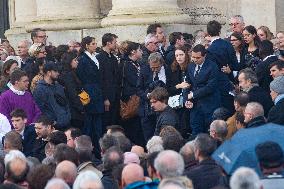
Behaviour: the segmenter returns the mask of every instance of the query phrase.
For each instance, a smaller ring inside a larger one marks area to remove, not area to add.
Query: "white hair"
[[[6,154],[4,160],[5,165],[6,167],[8,163],[18,158],[18,159],[22,159],[22,160],[27,162],[27,160],[25,156],[21,151],[17,150],[10,150],[8,154]]]
[[[145,38],[145,42],[144,40],[145,44],[145,46],[148,45],[152,37],[153,39],[155,37],[156,39],[156,35],[154,34],[150,34],[152,33],[148,34]]]
[[[261,186],[259,177],[253,169],[245,167],[240,167],[234,172],[230,180],[230,185],[231,189],[260,189],[260,185]]]
[[[239,15],[235,15],[230,18],[232,19],[237,19],[242,23],[244,23],[244,19],[243,16]]]
[[[146,147],[149,154],[155,152],[159,152],[164,150],[163,146],[163,142],[161,137],[159,136],[153,136],[147,143]]]
[[[162,177],[163,178],[168,178],[180,176],[183,174],[184,170],[184,161],[181,155],[178,153],[172,150],[166,150],[159,153],[154,162],[154,166],[157,171]]]
[[[103,187],[102,183],[98,175],[95,173],[91,171],[86,171],[81,173],[77,176],[77,177],[73,185],[73,189],[79,189],[83,188],[82,186],[87,182],[89,181],[96,182],[101,186],[100,188],[102,189]]]
[[[62,179],[56,178],[52,178],[52,179],[48,181],[47,186],[46,184],[45,189],[54,189],[56,186],[56,189],[70,189],[70,188]]]

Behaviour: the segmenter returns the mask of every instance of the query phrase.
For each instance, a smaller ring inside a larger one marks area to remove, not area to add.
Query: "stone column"
[[[181,24],[190,23],[191,21],[190,17],[186,14],[184,14],[177,4],[177,0],[154,0],[156,1],[150,0],[112,0],[112,9],[109,13],[107,17],[102,20],[102,26],[123,25],[147,24],[158,22],[167,24],[170,23],[177,23]]]
[[[16,27],[25,25],[25,24],[33,21],[37,14],[36,4],[36,0],[11,0],[9,1],[10,15],[10,21],[11,27]]]

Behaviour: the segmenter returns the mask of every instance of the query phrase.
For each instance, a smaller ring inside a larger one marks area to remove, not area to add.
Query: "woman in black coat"
[[[76,70],[78,65],[77,54],[74,52],[68,52],[62,55],[61,63],[63,67],[63,71],[59,77],[59,80],[60,84],[64,86],[66,96],[68,99],[70,107],[71,115],[71,125],[74,127],[82,129],[84,124],[83,125],[84,115],[84,107],[82,104],[78,95],[81,92],[82,88],[82,84],[78,77],[76,73]]]
[[[85,106],[85,115],[84,122],[83,133],[91,137],[93,143],[96,148],[94,149],[98,150],[99,145],[98,141],[102,136],[102,114],[104,111],[104,103],[103,99],[101,81],[100,70],[100,66],[98,61],[95,56],[95,51],[97,46],[96,43],[95,38],[88,36],[83,38],[81,43],[81,47],[80,54],[78,60],[78,66],[76,72],[79,78],[82,83],[83,89],[87,92],[90,97],[90,103]],[[96,155],[99,155],[99,151],[96,151]]]
[[[140,72],[140,66],[138,62],[139,58],[140,60],[142,56],[142,51],[140,48],[140,44],[133,42],[129,41],[124,56],[125,57],[120,65],[121,72],[122,76],[121,89],[121,101],[126,102],[130,99],[131,96],[136,95],[137,95],[137,83]],[[140,118],[137,114],[136,116],[126,120],[122,120],[121,123],[125,130],[126,136],[134,143],[138,145],[144,146],[146,144],[145,143],[141,126]]]
[[[171,75],[170,86],[168,89],[170,96],[178,95],[181,94],[184,102],[187,100],[186,92],[187,88],[189,88],[190,85],[186,82],[186,75],[187,67],[190,62],[189,52],[188,51],[186,47],[179,47],[175,49],[175,57],[174,61],[171,65],[171,71],[172,71]],[[184,137],[188,137],[186,135],[189,131],[189,113],[187,108],[183,107],[181,108],[177,108],[176,111],[179,116],[179,122],[180,124],[178,130],[182,133]]]

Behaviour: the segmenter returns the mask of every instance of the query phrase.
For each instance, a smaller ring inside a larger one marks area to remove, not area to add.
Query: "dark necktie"
[[[195,72],[194,77],[197,77],[200,71],[201,67],[199,64],[197,67],[197,70]]]
[[[158,81],[159,80],[158,73],[159,72],[156,72],[154,77],[154,81]]]

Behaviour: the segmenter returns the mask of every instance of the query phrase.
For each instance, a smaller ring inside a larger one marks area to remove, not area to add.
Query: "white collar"
[[[211,37],[211,41],[210,44],[211,44],[216,40],[222,38],[219,36],[213,36],[215,37]]]
[[[96,53],[91,54],[90,52],[86,51],[85,50],[85,54],[90,58],[91,58],[98,68],[99,70],[99,62],[96,57]]]
[[[9,82],[7,85],[13,93],[17,95],[22,96],[25,94],[25,91],[20,91],[15,89],[13,85]]]

